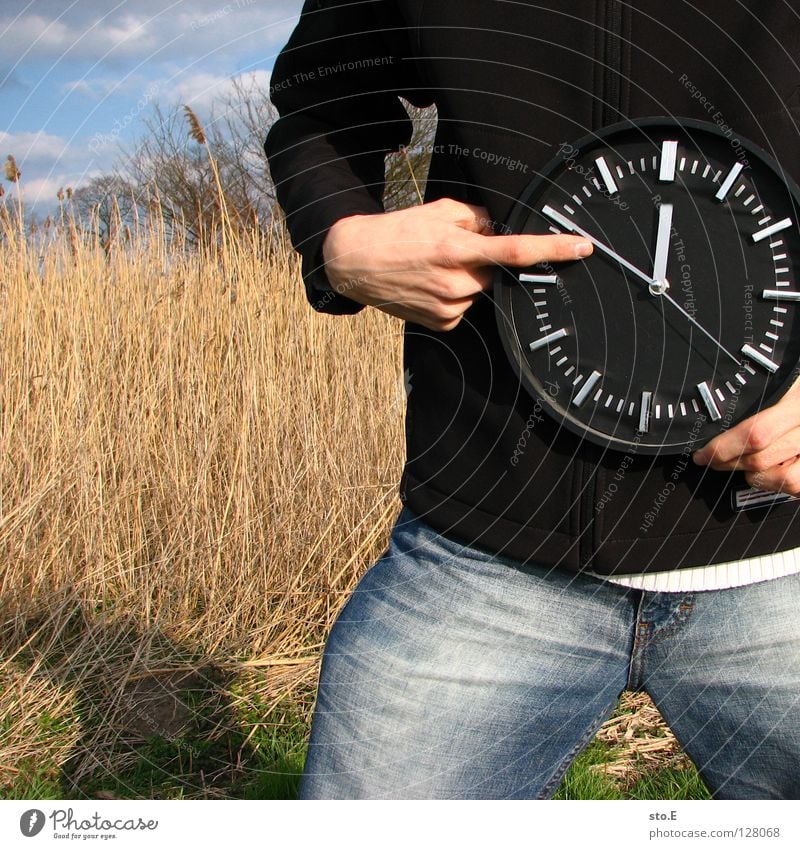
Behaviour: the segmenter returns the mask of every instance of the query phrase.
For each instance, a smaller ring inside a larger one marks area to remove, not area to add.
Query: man
[[[497,236],[517,195],[560,145],[626,118],[665,114],[707,120],[765,146],[791,175],[800,176],[800,70],[794,58],[800,31],[800,2],[623,3],[616,0],[433,3],[420,0],[306,3],[300,23],[274,67],[272,91],[280,115],[265,145],[312,305],[329,313],[352,314],[369,305],[406,320],[404,364],[414,378],[406,418],[407,458],[400,490],[404,505],[386,554],[365,574],[338,618],[326,646],[301,797],[547,798],[626,688],[648,690],[717,798],[800,798],[800,726],[792,720],[800,697],[800,627],[795,611],[800,595],[800,528],[796,503],[777,498],[757,511],[737,511],[731,494],[752,484],[766,491],[800,494],[800,393],[795,387],[779,404],[732,428],[696,453],[644,534],[641,519],[674,471],[675,458],[632,456],[612,499],[602,499],[624,456],[582,441],[535,411],[501,350],[489,283],[496,264],[521,267],[586,257],[592,248],[579,236]],[[439,121],[424,205],[388,214],[381,207],[384,154],[409,141],[409,122],[397,96],[420,106],[436,103]],[[524,450],[513,453],[524,430]]]

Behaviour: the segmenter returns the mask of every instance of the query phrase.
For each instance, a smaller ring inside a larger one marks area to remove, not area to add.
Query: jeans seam
[[[589,726],[573,747],[561,761],[552,777],[544,786],[537,797],[538,800],[549,799],[557,788],[575,757],[588,745],[604,722],[604,716],[612,710],[616,704],[617,698],[606,704],[604,708],[599,711],[597,717]]]

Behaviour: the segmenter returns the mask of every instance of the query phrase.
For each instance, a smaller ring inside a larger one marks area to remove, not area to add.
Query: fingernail
[[[708,462],[708,457],[706,453],[702,450],[698,450],[692,454],[692,458],[694,463],[698,465],[706,465]]]
[[[576,258],[582,258],[587,256],[591,254],[593,250],[593,246],[591,242],[585,241],[583,242],[579,242],[574,245],[575,254]]]

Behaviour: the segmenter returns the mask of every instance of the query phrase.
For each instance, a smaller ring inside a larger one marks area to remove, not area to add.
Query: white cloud
[[[67,5],[51,0],[38,0],[35,5],[25,0],[4,0],[0,23],[0,54],[10,66],[33,59],[63,60],[68,59],[90,60],[117,64],[134,60],[158,63],[179,58],[186,61],[241,56],[244,50],[261,49],[266,61],[286,40],[297,19],[301,5],[300,0],[273,2],[266,0],[138,0],[112,4],[95,0],[85,0]]]
[[[35,132],[11,133],[0,131],[0,150],[4,159],[9,154],[13,155],[21,168],[26,164],[40,164],[44,162],[50,162],[60,159],[65,153],[68,146],[66,140],[62,137],[41,132]]]
[[[58,188],[70,186],[76,188],[94,175],[107,172],[112,163],[112,156],[87,156],[86,146],[81,143],[70,144],[64,137],[43,133],[9,133],[0,131],[0,153],[4,162],[9,153],[14,156],[21,174],[19,187],[26,202],[34,208],[39,204],[48,207],[55,202]]]
[[[208,114],[216,103],[234,93],[238,87],[266,94],[269,90],[271,72],[262,69],[241,74],[232,77],[207,73],[198,73],[178,78],[171,91],[175,102],[190,104],[194,110]]]

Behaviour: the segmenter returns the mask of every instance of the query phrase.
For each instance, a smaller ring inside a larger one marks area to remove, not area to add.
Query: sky
[[[0,0],[0,162],[12,153],[22,174],[19,185],[27,207],[39,213],[54,205],[59,187],[77,188],[93,176],[106,172],[120,155],[120,146],[131,145],[144,131],[141,121],[155,106],[191,105],[202,119],[207,118],[214,101],[237,77],[266,91],[276,55],[287,40],[299,17],[302,0]],[[9,197],[14,189],[3,179]]]

